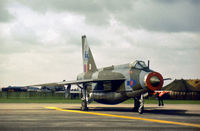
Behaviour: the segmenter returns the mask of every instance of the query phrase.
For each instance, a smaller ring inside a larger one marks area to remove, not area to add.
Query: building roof
[[[200,79],[188,79],[187,82],[189,84],[196,88],[200,89]]]
[[[200,90],[200,88],[196,88],[194,87],[185,80],[184,79],[176,80],[176,78],[173,82],[162,88],[162,90],[179,91],[177,92],[199,92]]]

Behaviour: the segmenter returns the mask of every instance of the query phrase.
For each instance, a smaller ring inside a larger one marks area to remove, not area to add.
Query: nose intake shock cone
[[[160,79],[156,76],[152,76],[150,79],[150,81],[151,85],[155,87],[159,85],[160,83]]]
[[[156,90],[158,90],[162,88],[163,82],[164,81],[162,75],[160,73],[156,72],[152,72],[148,74],[145,81],[147,88],[153,91]]]

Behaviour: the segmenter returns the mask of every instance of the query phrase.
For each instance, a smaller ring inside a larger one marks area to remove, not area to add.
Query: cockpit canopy
[[[143,61],[139,61],[137,60],[134,62],[129,63],[129,67],[131,68],[144,69],[149,67],[144,63],[146,62]]]

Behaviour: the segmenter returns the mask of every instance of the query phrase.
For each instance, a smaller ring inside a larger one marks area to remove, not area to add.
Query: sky
[[[181,79],[195,79],[200,78],[200,13],[200,1],[196,0],[128,0],[124,1],[120,0],[41,0],[0,0],[0,87],[12,85],[27,85],[51,82],[58,82],[64,80],[75,80],[78,73],[83,72],[81,49],[81,36],[86,34],[88,43],[91,49],[98,68],[113,65],[123,64],[138,60],[142,60],[146,62],[150,59],[150,68],[162,74],[164,78]]]

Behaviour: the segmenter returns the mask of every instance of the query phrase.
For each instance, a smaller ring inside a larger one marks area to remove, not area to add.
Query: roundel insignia
[[[133,80],[131,80],[130,85],[132,88],[133,84]]]
[[[130,83],[130,87],[132,87],[133,88],[136,84],[136,80],[131,79]]]
[[[130,86],[132,89],[136,84],[136,80],[131,79],[130,81],[127,81],[127,86]]]

